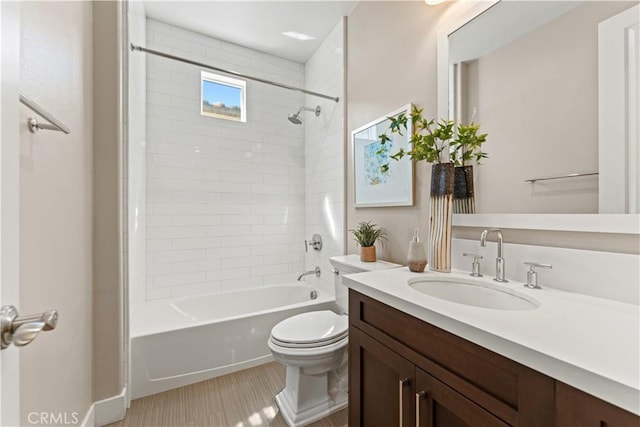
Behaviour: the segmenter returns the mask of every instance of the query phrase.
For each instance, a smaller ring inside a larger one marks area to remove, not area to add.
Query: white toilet
[[[348,379],[347,364],[348,324],[348,289],[341,283],[342,275],[368,271],[400,267],[400,265],[381,261],[370,263],[362,263],[358,255],[345,255],[347,256],[331,257],[330,261],[336,272],[334,281],[337,305],[344,314],[338,314],[328,310],[310,312],[293,316],[280,322],[272,329],[268,344],[275,359],[286,367],[286,386],[276,397],[276,401],[285,420],[290,427],[303,426],[321,419],[347,406]]]

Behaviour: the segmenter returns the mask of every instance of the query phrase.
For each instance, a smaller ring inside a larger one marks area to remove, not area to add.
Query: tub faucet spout
[[[301,281],[301,279],[305,276],[313,274],[315,274],[316,277],[320,277],[321,273],[320,268],[319,266],[316,266],[314,270],[307,271],[303,273],[298,276],[297,281]]]

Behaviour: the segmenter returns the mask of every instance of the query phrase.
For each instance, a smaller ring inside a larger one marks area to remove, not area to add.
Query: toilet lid
[[[348,332],[348,318],[344,315],[340,315],[328,310],[319,311],[304,313],[290,317],[277,324],[271,331],[271,338],[278,344],[287,347],[308,347],[326,345],[340,340],[347,336]]]

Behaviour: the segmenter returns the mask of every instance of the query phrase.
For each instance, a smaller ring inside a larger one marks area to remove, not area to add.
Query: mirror
[[[606,118],[600,110],[611,108],[602,104],[606,94],[614,93],[618,78],[606,76],[602,69],[603,49],[619,49],[609,42],[602,46],[603,21],[611,20],[638,4],[630,1],[582,1],[554,2],[522,1],[514,2],[503,1],[478,5],[460,14],[460,19],[441,31],[438,46],[438,79],[439,115],[464,122],[475,121],[489,137],[483,148],[490,156],[475,169],[476,212],[483,214],[557,214],[640,213],[639,157],[637,96],[638,88],[623,87],[623,93],[635,93],[635,112],[616,124]],[[631,82],[638,81],[637,53],[628,62],[637,64]],[[635,129],[635,133],[625,133],[625,129]],[[622,46],[628,42],[621,38]]]

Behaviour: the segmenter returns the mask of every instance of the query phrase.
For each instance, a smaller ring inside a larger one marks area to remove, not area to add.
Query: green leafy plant
[[[410,139],[411,146],[410,150],[401,149],[390,157],[396,161],[402,159],[406,154],[413,160],[439,164],[453,162],[457,165],[464,165],[466,161],[473,159],[477,161],[487,157],[486,153],[481,151],[481,146],[486,140],[487,134],[478,134],[480,126],[474,123],[456,126],[453,120],[442,119],[436,124],[434,119],[429,120],[423,117],[423,109],[413,105],[410,114],[402,113],[393,117],[388,117],[390,124],[388,128],[388,133],[403,135],[408,129],[408,122],[411,121],[413,132]],[[391,137],[385,132],[379,136],[382,145],[391,140]],[[388,170],[388,164],[383,166]]]
[[[348,230],[354,235],[354,240],[362,247],[369,247],[374,245],[377,240],[386,240],[386,229],[377,226],[377,225],[370,222],[363,222],[365,221],[359,223],[357,228]]]
[[[388,117],[390,124],[388,130],[391,134],[397,134],[402,135],[408,128],[407,124],[410,119],[411,121],[413,132],[410,138],[411,150],[400,149],[397,153],[389,156],[395,160],[401,160],[406,154],[412,159],[418,161],[425,161],[429,163],[445,163],[449,162],[448,156],[445,155],[448,142],[454,137],[454,122],[443,119],[436,125],[435,120],[429,120],[423,117],[423,109],[419,108],[413,105],[410,114],[402,113],[393,117]],[[382,144],[392,140],[390,137],[385,133],[379,136]]]
[[[477,134],[481,126],[472,122],[467,125],[460,124],[457,128],[457,136],[450,144],[451,157],[456,166],[465,166],[469,160],[474,160],[478,165],[483,158],[488,158],[487,153],[481,150],[481,146],[486,140],[487,134]]]

